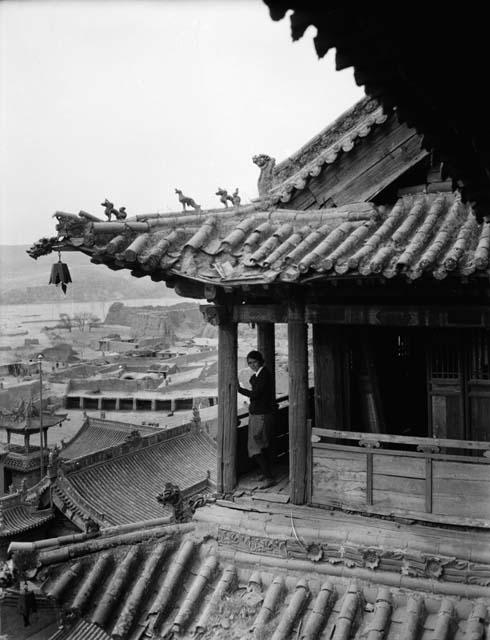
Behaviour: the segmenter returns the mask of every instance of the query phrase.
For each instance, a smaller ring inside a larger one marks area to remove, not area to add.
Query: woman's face
[[[257,360],[251,358],[247,358],[247,363],[249,367],[254,373],[258,371],[258,369],[261,367],[261,363]]]

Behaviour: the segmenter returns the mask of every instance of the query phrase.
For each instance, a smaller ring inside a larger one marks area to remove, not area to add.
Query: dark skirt
[[[262,450],[268,447],[270,442],[273,424],[273,414],[257,414],[255,415],[249,415],[248,432],[248,453],[249,457],[260,454]]]

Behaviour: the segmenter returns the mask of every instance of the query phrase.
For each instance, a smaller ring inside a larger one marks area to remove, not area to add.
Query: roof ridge
[[[90,452],[79,457],[66,460],[63,463],[65,471],[69,474],[75,474],[84,471],[89,468],[96,466],[131,455],[150,448],[160,446],[171,441],[191,436],[199,436],[203,434],[193,431],[192,421],[188,423],[171,427],[167,429],[158,429],[155,433],[151,433],[142,435],[136,440],[127,440],[107,447],[94,452]],[[150,442],[151,437],[155,439],[155,442]],[[124,446],[128,450],[123,450]]]
[[[292,154],[277,164],[274,171],[274,180],[273,187],[286,180],[302,169],[322,151],[332,148],[348,135],[357,129],[377,112],[382,112],[382,107],[374,98],[365,97],[346,110],[334,120]]]

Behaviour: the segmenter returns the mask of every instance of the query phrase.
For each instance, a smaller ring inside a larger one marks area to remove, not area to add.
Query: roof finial
[[[252,160],[261,170],[258,181],[258,192],[260,197],[265,196],[271,188],[273,183],[273,175],[276,162],[275,159],[265,154],[262,154],[253,156]]]

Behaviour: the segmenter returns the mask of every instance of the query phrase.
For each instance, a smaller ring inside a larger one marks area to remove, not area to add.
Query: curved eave
[[[375,206],[370,203],[355,203],[337,208],[302,211],[274,209],[266,211],[255,205],[231,210],[209,211],[196,215],[140,216],[123,224],[86,221],[70,214],[59,214],[57,249],[79,250],[91,255],[92,261],[106,265],[112,269],[126,268],[136,277],[150,276],[153,280],[176,284],[188,282],[200,285],[194,290],[182,291],[182,295],[202,298],[206,287],[232,288],[293,284],[300,285],[317,281],[371,280],[375,278],[391,281],[402,278],[408,282],[453,279],[464,283],[469,278],[488,278],[490,238],[490,224],[479,225],[470,207],[463,204],[458,194],[445,193],[419,194],[402,196],[392,207]]]
[[[41,430],[41,426],[39,418],[31,418],[28,423],[21,425],[14,423],[3,423],[1,427],[13,433],[18,433],[22,434],[29,433],[37,433]],[[49,416],[43,418],[42,430],[46,430],[63,422],[66,418],[68,414],[62,414],[64,415],[55,417]]]

